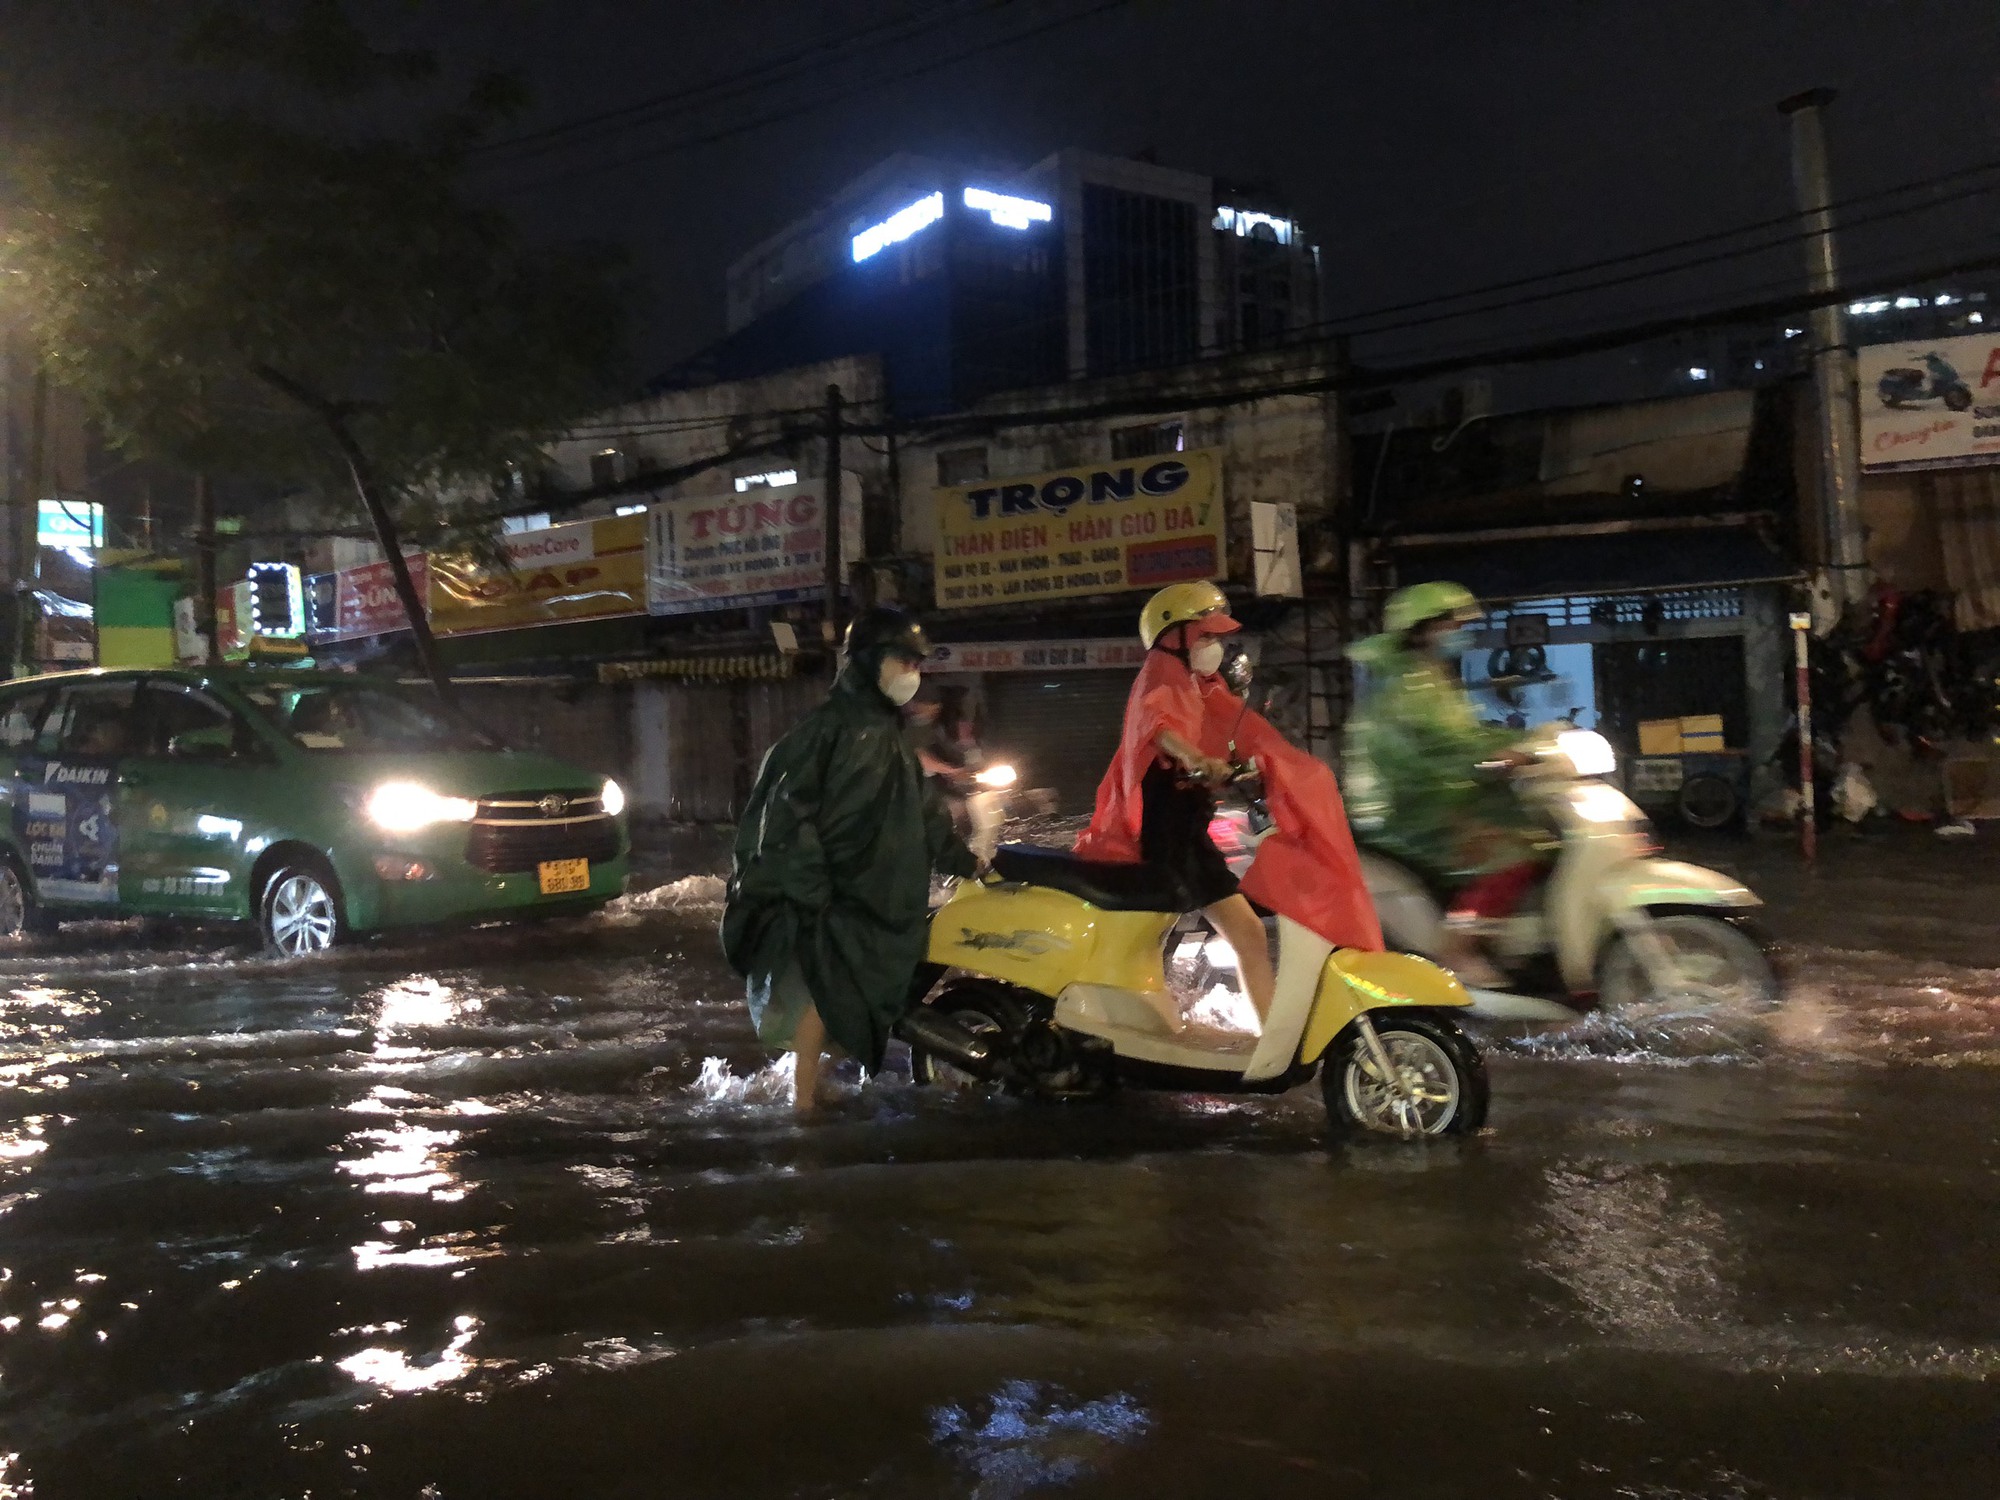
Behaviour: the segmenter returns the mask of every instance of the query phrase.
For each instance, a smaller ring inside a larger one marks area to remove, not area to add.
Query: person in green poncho
[[[1350,655],[1369,672],[1369,684],[1347,725],[1344,784],[1350,816],[1362,844],[1399,859],[1452,894],[1446,929],[1453,948],[1444,961],[1474,985],[1496,985],[1503,978],[1476,945],[1475,936],[1516,909],[1542,868],[1533,827],[1505,783],[1505,769],[1526,762],[1511,731],[1479,722],[1456,663],[1469,643],[1468,623],[1484,614],[1475,596],[1458,584],[1437,582],[1413,585],[1391,596],[1384,610],[1385,632],[1356,644]]]
[[[760,1039],[795,1052],[795,1108],[803,1115],[815,1110],[822,1052],[829,1041],[873,1071],[879,1069],[892,1026],[910,1004],[912,981],[927,949],[929,874],[972,876],[979,867],[907,742],[899,710],[915,695],[930,644],[915,617],[884,605],[864,611],[847,629],[842,668],[828,698],[773,746],[761,767],[740,823],[720,931],[731,968],[746,978],[748,1008]]]

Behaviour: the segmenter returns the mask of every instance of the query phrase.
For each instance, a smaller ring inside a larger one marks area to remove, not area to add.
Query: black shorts
[[[1210,906],[1238,893],[1238,882],[1207,832],[1216,805],[1208,791],[1197,784],[1183,786],[1180,768],[1153,764],[1142,779],[1142,820],[1140,847],[1143,860],[1158,870],[1174,886],[1186,911]]]

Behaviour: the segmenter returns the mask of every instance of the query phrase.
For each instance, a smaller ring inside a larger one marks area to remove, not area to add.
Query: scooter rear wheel
[[[948,986],[931,1004],[932,1008],[975,1036],[987,1039],[997,1050],[1012,1047],[1030,1021],[1025,1009],[1011,996],[989,985],[962,983]],[[912,1079],[917,1085],[983,1092],[996,1090],[998,1085],[967,1072],[921,1045],[912,1044],[910,1062]]]
[[[1394,1083],[1382,1078],[1358,1028],[1350,1026],[1329,1051],[1320,1075],[1330,1128],[1336,1136],[1375,1136],[1410,1139],[1463,1135],[1479,1130],[1487,1114],[1489,1087],[1480,1053],[1454,1022],[1441,1016],[1372,1013],[1374,1028],[1397,1076]]]

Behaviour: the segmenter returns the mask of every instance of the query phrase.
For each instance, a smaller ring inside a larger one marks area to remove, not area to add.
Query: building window
[[[980,446],[941,451],[936,455],[938,484],[943,487],[951,487],[983,481],[989,477],[988,456],[986,447]]]
[[[1174,420],[1113,429],[1110,433],[1111,458],[1115,461],[1183,451],[1185,444],[1182,420]]]
[[[1191,203],[1085,183],[1083,190],[1083,288],[1086,373],[1097,375],[1178,363],[1195,358],[1199,332],[1199,265],[1196,210]]]
[[[512,535],[548,529],[552,523],[548,512],[511,516],[502,519],[502,534]]]
[[[737,493],[743,493],[755,488],[788,486],[798,483],[798,474],[794,468],[737,476],[734,480],[734,488]]]

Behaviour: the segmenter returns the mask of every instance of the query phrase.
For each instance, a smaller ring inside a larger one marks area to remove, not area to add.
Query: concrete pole
[[[1834,302],[1811,313],[1812,350],[1820,433],[1820,490],[1824,556],[1836,600],[1843,608],[1863,598],[1869,585],[1861,508],[1858,419],[1855,367],[1842,306]],[[1836,97],[1832,89],[1818,88],[1782,100],[1777,109],[1790,119],[1795,194],[1804,231],[1809,285],[1815,293],[1831,293],[1839,286],[1831,209],[1832,198],[1822,110]]]
[[[822,510],[824,533],[824,608],[822,624],[823,638],[829,648],[838,648],[841,628],[841,588],[844,564],[841,546],[842,519],[841,515],[843,400],[838,384],[829,384],[826,393],[824,483]]]

